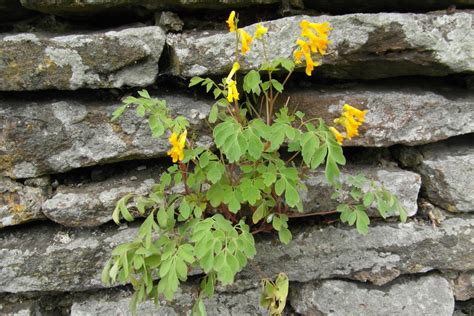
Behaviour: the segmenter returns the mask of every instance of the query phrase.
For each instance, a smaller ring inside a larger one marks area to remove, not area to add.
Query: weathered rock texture
[[[305,7],[315,9],[324,12],[339,12],[343,13],[352,12],[387,12],[391,11],[402,12],[416,11],[445,10],[450,6],[454,5],[458,8],[469,8],[474,6],[474,0],[421,0],[416,2],[408,0],[389,1],[365,0],[303,0]]]
[[[474,143],[471,135],[448,140],[440,143],[411,148],[401,148],[399,155],[400,159],[406,166],[410,166],[422,176],[423,191],[431,202],[449,211],[456,212],[474,212]]]
[[[304,282],[312,280],[339,277],[350,278],[362,281],[369,281],[378,285],[384,284],[394,279],[401,274],[421,273],[433,270],[444,270],[467,271],[472,270],[474,266],[474,254],[471,250],[474,243],[474,218],[454,218],[444,221],[442,226],[435,230],[429,225],[418,225],[412,222],[407,224],[371,226],[367,236],[360,235],[353,229],[346,227],[342,228],[328,227],[323,229],[312,227],[296,232],[293,240],[289,246],[280,245],[274,240],[267,240],[258,244],[255,263],[267,275],[274,275],[281,271],[288,272],[290,280]],[[248,269],[242,274],[249,279],[255,276],[254,270]]]
[[[131,293],[125,290],[113,291],[107,290],[107,293],[99,293],[95,295],[86,296],[73,302],[70,316],[101,315],[109,316],[122,315],[132,315],[129,309],[129,304],[131,297]],[[241,316],[266,315],[266,311],[258,306],[259,294],[259,289],[250,288],[252,289],[243,289],[237,293],[217,293],[212,299],[204,301],[205,303],[208,315],[222,315],[226,316],[237,315]],[[189,315],[196,298],[198,292],[198,288],[185,283],[182,289],[178,290],[174,301],[170,303],[164,301],[160,302],[160,306],[158,309],[150,300],[138,306],[137,315],[143,315],[155,316],[163,315],[170,316]]]
[[[339,280],[332,280],[292,286],[290,301],[296,312],[305,315],[423,315],[435,315],[452,316],[454,309],[454,300],[452,290],[447,280],[439,276],[434,275],[411,279],[407,279],[379,288],[358,283]]]
[[[150,26],[125,29],[119,31],[50,37],[43,34],[24,33],[18,34],[6,34],[0,35],[0,53],[2,57],[0,61],[0,91],[42,90],[46,89],[75,90],[81,88],[115,88],[127,86],[145,86],[153,83],[158,73],[158,61],[165,43],[165,35],[160,27]]]
[[[113,226],[92,230],[75,230],[60,228],[62,227],[49,225],[38,225],[20,230],[7,232],[0,230],[0,292],[9,292],[14,293],[30,291],[64,291],[81,290],[104,287],[100,279],[100,273],[113,248],[121,243],[133,240],[138,229],[136,225],[128,229],[123,229]]]
[[[47,186],[39,187],[28,186],[4,177],[0,177],[0,228],[24,223],[32,220],[45,219],[45,217],[41,211],[41,204],[47,199],[49,191]]]
[[[118,200],[126,194],[131,193],[146,195],[158,179],[162,171],[162,168],[147,169],[140,171],[133,170],[124,174],[118,175],[104,181],[85,184],[79,187],[71,186],[60,186],[56,191],[53,197],[45,202],[42,206],[43,213],[50,219],[60,224],[67,226],[76,226],[80,227],[89,226],[97,226],[112,220],[112,213]]]
[[[381,225],[370,228],[370,234],[364,237],[358,234],[355,229],[330,227],[323,228],[309,227],[295,231],[292,243],[288,246],[283,245],[273,238],[258,242],[255,264],[268,276],[284,271],[288,273],[291,280],[301,282],[334,277],[348,278],[371,282],[377,284],[385,284],[401,274],[420,273],[436,269],[459,272],[474,270],[474,255],[471,250],[474,242],[474,219],[455,218],[446,220],[440,228],[435,230],[429,225],[417,225],[413,223],[394,225]],[[135,224],[128,229],[122,229],[112,226],[86,230],[61,228],[56,226],[36,226],[14,231],[0,231],[0,292],[55,291],[82,291],[94,288],[104,287],[100,280],[100,273],[114,246],[133,239],[138,230]],[[253,280],[260,277],[250,266],[240,274],[244,279]]]
[[[329,37],[332,43],[329,47],[330,54],[325,56],[322,67],[315,70],[315,74],[336,78],[359,78],[370,79],[411,75],[419,75],[440,76],[455,73],[474,72],[474,61],[470,56],[474,55],[474,44],[473,14],[461,12],[450,15],[403,14],[392,13],[370,14],[355,14],[339,16],[321,16],[317,17],[297,16],[280,19],[263,23],[271,32],[267,39],[269,59],[280,57],[290,57],[295,46],[295,42],[300,32],[298,24],[303,19],[313,22],[329,21],[333,29]],[[230,32],[213,34],[206,32],[169,36],[168,42],[171,46],[172,69],[175,74],[190,77],[224,73],[230,70],[233,58],[235,34]],[[261,54],[261,45],[256,40],[251,51],[241,62],[241,72],[258,68]],[[256,25],[243,28],[252,35],[255,31]]]
[[[349,175],[356,176],[354,175],[361,174],[374,181],[377,186],[383,186],[397,197],[409,216],[415,215],[417,211],[417,203],[418,195],[421,185],[421,179],[418,174],[397,168],[386,168],[370,166],[348,165],[341,170],[341,182],[344,186],[346,193],[350,192],[351,188],[346,186]],[[308,190],[302,194],[304,208],[305,212],[310,212],[334,210],[340,203],[349,202],[351,201],[348,194],[338,200],[334,200],[330,198],[335,189],[328,184],[323,171],[317,171],[312,174],[305,180]],[[375,216],[380,216],[377,210],[374,208],[370,210],[370,215]],[[366,193],[370,188],[370,182],[363,188]],[[391,212],[386,214],[388,216],[395,216],[400,214]]]
[[[287,94],[290,98],[288,106],[306,113],[310,117],[323,117],[327,123],[332,123],[333,119],[341,115],[342,106],[346,103],[358,108],[369,110],[366,119],[360,130],[360,136],[344,142],[344,145],[353,146],[370,146],[383,147],[399,144],[415,145],[433,142],[455,136],[474,132],[474,94],[470,91],[462,89],[426,89],[409,87],[415,83],[401,85],[396,83],[392,85],[383,85],[373,84],[369,86],[358,85],[341,87],[336,89],[324,87],[302,90],[291,91]]]
[[[132,109],[115,122],[111,122],[111,113],[119,106],[119,102],[101,102],[76,98],[64,98],[34,102],[29,102],[9,100],[0,102],[0,172],[13,178],[27,178],[49,173],[63,172],[76,168],[121,160],[164,156],[169,149],[167,138],[152,139],[146,119],[136,117]],[[209,111],[208,103],[183,96],[163,96],[174,113],[186,115],[197,132],[205,127],[204,119]],[[202,136],[196,140],[201,144],[209,145],[210,141],[208,136],[198,132]]]

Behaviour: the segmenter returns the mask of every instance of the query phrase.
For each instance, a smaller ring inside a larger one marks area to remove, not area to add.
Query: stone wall
[[[232,41],[224,22],[230,9],[238,9],[246,31],[253,31],[260,20],[272,32],[269,38],[270,56],[290,56],[299,20],[329,21],[332,25],[330,52],[310,79],[299,69],[289,86],[290,107],[327,120],[334,119],[344,102],[370,111],[360,137],[344,144],[349,163],[343,170],[352,175],[362,171],[397,194],[411,217],[402,225],[394,218],[373,218],[368,236],[360,236],[355,230],[323,217],[291,222],[294,239],[288,247],[280,244],[274,235],[258,236],[255,262],[260,274],[269,275],[285,270],[292,281],[286,315],[474,315],[474,13],[474,0],[377,1],[373,0],[319,1],[236,0],[232,1],[198,0],[142,1],[0,0],[0,203],[0,315],[129,315],[130,285],[107,287],[100,281],[100,272],[114,245],[133,239],[140,222],[118,227],[110,221],[115,202],[127,192],[147,192],[170,161],[166,157],[167,141],[152,139],[145,122],[129,113],[114,123],[109,119],[122,98],[145,86],[154,96],[166,99],[173,111],[189,118],[199,143],[213,146],[205,119],[213,101],[200,90],[185,89],[191,76],[217,76],[229,71],[232,50],[225,50]],[[219,289],[217,295],[207,303],[208,315],[266,315],[258,305],[259,276],[251,265],[240,273],[236,285]],[[138,315],[189,315],[199,278],[195,275],[182,287],[174,303],[164,303],[158,311],[150,302],[140,306]],[[306,179],[309,190],[304,196],[305,210],[314,211],[335,208],[322,174],[315,171]],[[241,67],[244,72],[256,68],[256,55],[252,51]]]

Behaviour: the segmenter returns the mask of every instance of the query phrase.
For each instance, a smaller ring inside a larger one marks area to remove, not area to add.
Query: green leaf
[[[188,219],[191,213],[191,208],[186,199],[184,197],[181,201],[179,208],[180,215],[182,216],[184,220]]]
[[[217,104],[214,104],[211,108],[208,119],[210,123],[215,123],[217,120],[218,116],[218,112],[219,110]]]
[[[261,199],[261,196],[260,191],[254,184],[250,179],[246,178],[241,181],[241,182],[238,187],[238,188],[241,193],[244,200],[249,202],[249,204],[254,205],[255,205],[257,201]]]
[[[339,176],[340,172],[338,167],[335,161],[328,155],[326,162],[326,167],[325,171],[326,179],[327,179],[329,183],[334,183],[337,179]]]
[[[366,213],[366,212],[359,210],[356,211],[357,216],[357,220],[356,225],[357,230],[360,234],[365,235],[368,233],[368,226],[370,222],[369,218]]]
[[[272,85],[275,89],[276,90],[280,93],[282,93],[284,88],[282,84],[278,81],[274,79],[271,80]]]
[[[150,99],[151,98],[147,90],[145,89],[138,91],[138,94],[142,97],[148,99]]]
[[[188,87],[191,87],[200,83],[205,79],[198,77],[193,77],[192,79],[191,77],[190,83]]]
[[[259,72],[255,70],[251,70],[244,76],[243,87],[244,91],[248,93],[255,93],[256,95],[260,95],[261,91],[260,86],[261,80]]]
[[[111,120],[114,121],[120,117],[123,113],[127,107],[129,105],[127,104],[123,104],[112,113],[112,117]]]
[[[291,207],[295,207],[298,203],[300,200],[299,194],[294,185],[291,183],[287,181],[286,183],[285,196],[285,200],[287,204]]]
[[[272,186],[270,185],[276,182],[277,177],[276,173],[270,172],[266,172],[262,174],[263,179],[264,183],[267,187]]]
[[[373,202],[375,198],[374,193],[370,191],[366,193],[365,194],[363,198],[363,205],[366,207],[370,207]]]
[[[279,231],[278,233],[280,241],[284,244],[288,244],[291,240],[292,239],[292,235],[288,228],[282,227]]]
[[[268,215],[268,207],[266,202],[265,202],[261,204],[260,204],[255,211],[252,216],[252,220],[254,224],[258,223],[259,221]]]

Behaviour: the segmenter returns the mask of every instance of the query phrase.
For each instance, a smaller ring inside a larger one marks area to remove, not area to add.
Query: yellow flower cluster
[[[230,32],[237,32],[239,38],[241,42],[241,50],[242,54],[246,54],[250,49],[251,42],[255,39],[260,39],[268,30],[268,28],[264,27],[260,24],[257,25],[256,34],[255,32],[254,38],[243,29],[237,27],[238,22],[235,11],[232,11],[229,16],[226,22],[228,26]]]
[[[348,104],[344,104],[342,113],[340,117],[334,120],[334,124],[335,123],[342,126],[346,129],[346,135],[341,134],[336,128],[330,127],[329,129],[334,135],[338,143],[341,144],[345,138],[350,139],[355,136],[359,135],[358,129],[362,124],[365,120],[365,115],[369,110],[360,110],[351,106]]]
[[[235,74],[240,68],[240,64],[237,62],[235,62],[229,74],[226,79],[227,89],[228,87],[227,99],[229,102],[233,102],[235,100],[239,100],[239,94],[237,89],[236,82],[233,78]]]
[[[172,146],[171,150],[166,153],[170,156],[171,156],[173,163],[177,162],[178,160],[181,161],[184,159],[184,149],[186,141],[187,134],[187,130],[186,130],[178,136],[177,134],[173,132],[169,139],[169,141]]]
[[[296,43],[298,47],[293,53],[296,64],[300,63],[303,56],[305,57],[306,65],[306,69],[305,71],[308,76],[311,76],[314,67],[319,65],[319,63],[313,61],[312,56],[313,53],[318,53],[322,55],[326,54],[327,47],[330,42],[328,39],[328,35],[331,28],[328,22],[320,23],[312,23],[306,20],[300,22],[301,33],[300,35],[303,39],[299,38]]]

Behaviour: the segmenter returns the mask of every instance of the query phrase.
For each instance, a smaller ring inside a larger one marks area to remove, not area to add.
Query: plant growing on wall
[[[172,117],[165,101],[152,98],[145,89],[139,92],[139,97],[128,97],[113,114],[114,121],[130,106],[134,106],[139,117],[147,117],[153,138],[168,134],[171,147],[168,153],[174,164],[161,175],[159,182],[146,197],[130,193],[119,200],[113,214],[114,222],[134,220],[129,208],[133,208],[146,217],[134,241],[122,244],[115,248],[103,271],[103,283],[130,282],[135,290],[131,304],[132,309],[148,298],[153,298],[157,304],[162,297],[171,301],[181,282],[185,281],[190,271],[201,271],[205,274],[200,284],[200,292],[193,309],[194,315],[206,315],[204,299],[213,295],[217,281],[224,285],[233,283],[236,276],[256,254],[254,233],[276,231],[281,242],[288,245],[292,237],[288,224],[289,218],[302,215],[303,207],[300,193],[306,189],[303,181],[308,171],[323,167],[327,181],[335,187],[334,199],[345,193],[339,180],[339,166],[346,164],[340,143],[358,135],[359,126],[364,123],[366,112],[345,104],[340,115],[331,126],[319,118],[306,118],[303,112],[290,113],[286,105],[277,108],[276,104],[296,66],[305,61],[305,72],[309,77],[326,53],[329,42],[328,35],[331,29],[328,23],[313,23],[303,20],[300,24],[301,31],[293,55],[294,59],[280,58],[268,60],[266,50],[267,28],[259,24],[253,37],[239,27],[236,15],[232,12],[227,21],[229,31],[235,34],[235,59],[229,74],[218,83],[208,78],[193,77],[189,86],[201,85],[217,99],[210,111],[208,121],[212,128],[215,150],[196,145],[188,136],[189,122],[183,116]],[[396,198],[383,188],[373,185],[366,189],[367,180],[363,176],[349,177],[351,203],[342,204],[337,207],[341,221],[353,225],[363,234],[367,234],[369,221],[366,210],[374,205],[383,217],[389,211],[399,212],[402,221],[406,221],[406,213]],[[262,280],[261,305],[267,308],[272,315],[280,315],[285,307],[289,281],[283,272],[274,278]],[[251,48],[253,43],[261,46],[262,62],[258,70],[251,70],[241,79],[239,73],[241,60]],[[287,73],[282,83],[274,77],[277,73]]]

